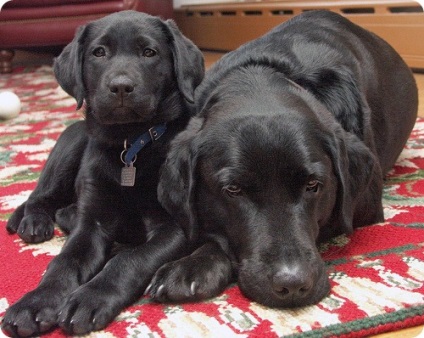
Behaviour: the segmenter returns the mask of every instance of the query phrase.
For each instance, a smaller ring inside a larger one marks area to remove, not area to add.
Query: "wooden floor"
[[[52,60],[52,56],[47,54],[36,54],[24,52],[18,52],[16,56],[16,60],[17,64],[21,65],[43,63],[51,64]],[[373,336],[371,338],[424,338],[424,326],[420,326],[394,332],[391,332],[379,335]],[[424,117],[424,73],[414,73],[417,83],[419,91],[419,108],[418,112],[419,116]],[[207,69],[224,54],[212,52],[204,52],[205,60],[205,64]]]
[[[415,77],[417,82],[419,93],[419,105],[418,114],[420,117],[424,117],[424,73],[419,74],[415,73]]]

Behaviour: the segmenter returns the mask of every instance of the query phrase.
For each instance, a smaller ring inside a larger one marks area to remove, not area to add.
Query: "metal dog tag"
[[[133,165],[133,163],[130,163],[130,165],[125,165],[121,170],[121,186],[124,186],[131,187],[135,185],[135,181],[136,169]]]

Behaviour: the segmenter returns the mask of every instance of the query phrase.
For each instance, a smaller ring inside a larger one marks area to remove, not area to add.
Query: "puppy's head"
[[[297,95],[289,94],[274,104],[269,97],[265,99],[245,97],[234,105],[217,99],[212,105],[206,105],[205,119],[197,118],[191,121],[189,128],[175,139],[162,173],[162,180],[159,186],[159,198],[170,213],[176,215],[189,236],[195,236],[198,231],[224,232],[228,238],[231,248],[238,261],[239,286],[245,295],[265,305],[276,307],[293,307],[316,303],[328,293],[330,286],[324,263],[317,249],[316,242],[322,229],[328,227],[338,227],[342,233],[352,231],[353,210],[356,199],[369,182],[374,158],[366,147],[356,148],[362,142],[343,142],[343,131],[329,120],[323,123],[311,104]],[[349,164],[350,158],[354,159],[364,167]],[[352,190],[352,178],[357,190]]]
[[[54,68],[56,76],[61,86],[71,95],[76,98],[79,109],[85,100],[87,107],[87,113],[93,114],[94,118],[101,124],[112,124],[172,120],[181,112],[176,107],[181,106],[180,101],[192,102],[194,90],[203,77],[204,69],[202,54],[194,44],[184,37],[172,21],[167,21],[142,13],[130,11],[125,11],[110,15],[81,27],[72,41],[55,61]]]

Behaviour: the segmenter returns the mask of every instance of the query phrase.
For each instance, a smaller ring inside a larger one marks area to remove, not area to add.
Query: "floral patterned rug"
[[[327,263],[332,285],[331,294],[316,305],[292,310],[270,309],[248,300],[241,294],[237,285],[232,285],[220,296],[205,302],[179,305],[167,305],[152,303],[147,296],[123,311],[105,330],[91,334],[92,337],[289,337],[361,337],[416,325],[424,324],[424,119],[418,119],[409,141],[394,168],[387,179],[384,190],[384,201],[386,222],[359,229],[349,237],[341,236],[322,246],[322,254]],[[15,235],[6,234],[5,225],[13,210],[25,200],[34,188],[40,172],[51,149],[62,130],[68,125],[81,118],[81,114],[75,111],[75,102],[58,87],[50,66],[17,69],[13,74],[0,76],[0,90],[13,90],[22,100],[22,112],[14,119],[0,122],[0,320],[8,306],[37,285],[48,263],[60,250],[66,238],[57,230],[56,235],[50,242],[34,245],[26,245]],[[62,337],[63,333],[58,329],[47,335],[51,337]]]

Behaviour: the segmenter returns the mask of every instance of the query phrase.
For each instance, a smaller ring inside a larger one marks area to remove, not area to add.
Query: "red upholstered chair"
[[[0,11],[0,73],[12,72],[12,62],[15,49],[23,49],[36,47],[63,46],[71,41],[75,33],[77,27],[85,23],[115,12],[129,9],[141,11],[154,15],[159,15],[165,18],[173,17],[172,0],[13,0],[6,3]]]

